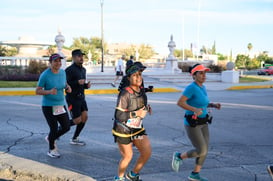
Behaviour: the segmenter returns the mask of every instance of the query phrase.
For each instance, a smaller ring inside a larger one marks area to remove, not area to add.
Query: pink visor
[[[195,72],[200,71],[210,71],[210,69],[205,67],[206,66],[200,65],[197,66],[191,70],[191,74],[192,76]]]

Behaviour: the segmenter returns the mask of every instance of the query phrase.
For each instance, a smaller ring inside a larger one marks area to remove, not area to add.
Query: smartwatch
[[[136,112],[134,110],[132,113],[131,111],[131,116],[134,118],[138,117],[136,116]]]

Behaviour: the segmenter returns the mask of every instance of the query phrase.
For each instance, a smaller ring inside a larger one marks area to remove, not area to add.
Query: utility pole
[[[103,28],[103,6],[104,0],[100,0],[101,8],[101,72],[104,72],[103,68],[104,70],[104,46],[103,48],[104,43]]]

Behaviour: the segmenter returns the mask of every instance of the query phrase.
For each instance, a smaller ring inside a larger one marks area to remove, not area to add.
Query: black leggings
[[[51,150],[55,148],[54,144],[55,140],[70,130],[70,125],[69,118],[67,112],[63,114],[57,115],[53,115],[52,106],[42,106],[42,110],[45,117],[49,126],[50,130],[49,134],[48,135],[49,145],[49,149]],[[62,129],[58,129],[58,123],[60,124],[61,128]]]

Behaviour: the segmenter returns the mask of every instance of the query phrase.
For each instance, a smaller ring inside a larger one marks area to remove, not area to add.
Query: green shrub
[[[35,74],[39,74],[43,72],[48,66],[44,63],[42,61],[38,61],[32,60],[29,62],[29,65],[26,70],[28,73]]]
[[[223,67],[218,65],[210,65],[209,67],[211,70],[211,72],[218,73],[222,72],[223,71]]]

